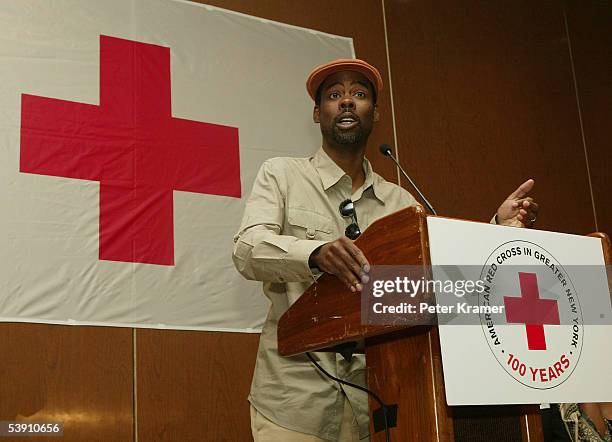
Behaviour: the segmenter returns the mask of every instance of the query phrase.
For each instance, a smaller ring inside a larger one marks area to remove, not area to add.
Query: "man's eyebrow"
[[[363,86],[367,89],[369,89],[370,85],[366,82],[361,80],[357,80],[353,83],[355,83],[359,84]]]
[[[357,84],[361,85],[367,89],[369,89],[370,85],[365,81],[361,80],[356,80],[351,84]],[[338,81],[325,86],[324,90],[328,90],[335,86],[343,86],[343,84],[339,81]]]
[[[324,90],[328,90],[337,85],[343,86],[341,85],[343,84],[339,81],[332,83],[324,87]]]

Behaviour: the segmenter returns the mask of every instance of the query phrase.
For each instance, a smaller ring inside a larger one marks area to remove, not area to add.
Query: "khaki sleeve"
[[[326,241],[305,240],[282,234],[284,220],[287,182],[281,164],[270,160],[264,163],[258,173],[250,196],[247,202],[240,229],[234,237],[233,262],[237,270],[247,279],[271,282],[294,282],[314,280],[314,274],[308,263],[311,253]]]

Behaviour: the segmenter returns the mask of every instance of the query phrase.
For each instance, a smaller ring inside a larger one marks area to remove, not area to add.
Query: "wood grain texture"
[[[138,329],[137,334],[137,400],[138,438],[139,442],[212,441],[242,442],[251,440],[249,409],[247,398],[254,367],[259,335],[237,333],[173,331]]]
[[[134,425],[132,383],[132,329],[11,323],[2,323],[0,327],[0,354],[2,358],[0,365],[0,420],[19,421],[60,421],[64,423],[64,434],[61,439],[49,438],[69,442],[84,442],[132,441]],[[38,438],[11,438],[9,441],[34,440]]]
[[[589,236],[596,237],[601,239],[604,259],[606,266],[606,270],[608,282],[608,286],[610,295],[610,299],[612,303],[612,243],[609,236],[607,234],[600,232],[596,232],[588,235]]]
[[[455,440],[454,435],[454,419],[452,413],[452,408],[447,405],[446,398],[440,342],[439,332],[436,326],[429,331],[429,337],[430,353],[432,360],[432,382],[434,386],[436,413],[437,419],[440,424],[437,429],[437,442],[443,442],[447,441],[451,442]]]
[[[612,265],[612,243],[608,234],[601,232],[595,232],[588,235],[588,236],[595,237],[600,239],[602,243],[602,247],[604,258],[604,262],[608,265]]]
[[[489,220],[503,199],[528,177],[536,179],[535,195],[542,207],[536,228],[584,234],[594,230],[594,221],[581,136],[563,15],[562,4],[553,1],[533,2],[525,0],[509,2],[455,2],[448,0],[417,1],[385,0],[396,118],[401,161],[441,214],[466,219]],[[567,210],[566,201],[572,201],[573,209]]]
[[[544,434],[541,416],[540,415],[540,410],[538,405],[526,405],[522,407],[523,416],[521,418],[521,433],[524,442],[544,442]]]
[[[565,2],[568,26],[576,77],[577,89],[580,103],[590,175],[597,218],[597,230],[612,235],[612,155],[611,151],[612,127],[612,58],[610,52],[612,45],[612,3],[595,0],[570,0]]]
[[[376,392],[385,402],[398,404],[398,426],[390,430],[391,440],[428,442],[433,441],[453,441],[452,421],[445,412],[443,416],[436,415],[437,409],[446,409],[443,396],[437,396],[439,389],[444,387],[441,372],[434,374],[432,349],[430,345],[430,327],[414,327],[406,331],[394,333],[393,337],[384,336],[366,341],[366,355],[369,388]],[[372,436],[372,442],[381,442],[385,440],[384,431]],[[380,406],[370,398],[370,409],[374,410]]]

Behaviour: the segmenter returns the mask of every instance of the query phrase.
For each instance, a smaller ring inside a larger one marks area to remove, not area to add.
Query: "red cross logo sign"
[[[174,266],[173,190],[240,198],[241,194],[238,128],[177,118],[171,114],[170,48],[100,35],[100,105],[94,105],[23,94],[21,112],[20,172],[96,181],[100,182],[99,245],[99,259]]]
[[[584,337],[584,325],[579,293],[576,289],[568,272],[551,253],[536,243],[522,240],[513,240],[500,245],[492,251],[481,271],[481,278],[484,284],[484,292],[479,295],[479,305],[501,307],[501,313],[486,313],[480,316],[481,327],[488,346],[501,368],[519,383],[534,389],[552,389],[564,383],[572,374],[579,363]],[[520,289],[520,296],[515,295]]]
[[[537,281],[537,275],[533,273],[519,272],[519,276],[521,292],[521,298],[504,296],[504,302],[506,313],[506,318],[509,323],[521,323],[525,324],[529,350],[546,350],[546,342],[544,330],[544,325],[549,324],[560,325],[558,305],[557,301],[550,299],[540,299]]]

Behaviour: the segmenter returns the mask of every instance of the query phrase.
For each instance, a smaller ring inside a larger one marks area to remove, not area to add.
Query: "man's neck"
[[[365,172],[363,168],[363,162],[365,154],[365,145],[361,147],[347,146],[333,147],[323,143],[323,149],[328,155],[352,180],[352,192],[354,192],[362,186],[365,181]]]

